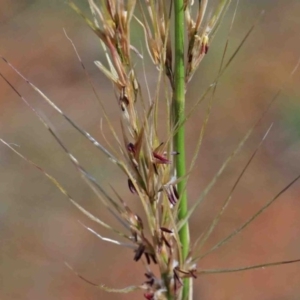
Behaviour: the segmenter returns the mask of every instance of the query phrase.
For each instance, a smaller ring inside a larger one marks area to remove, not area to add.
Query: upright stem
[[[175,75],[174,80],[173,109],[174,114],[173,125],[183,124],[185,113],[185,77],[184,54],[184,0],[174,0],[175,25],[175,67],[174,71]],[[186,171],[185,160],[185,130],[183,125],[181,125],[174,137],[174,148],[180,153],[176,157],[176,165],[177,177],[179,178],[185,175]],[[181,220],[185,218],[188,210],[187,206],[186,181],[185,179],[178,183],[178,191],[181,200],[179,206],[178,220]],[[182,254],[184,260],[187,256],[189,251],[189,230],[188,223],[186,223],[179,232],[180,239],[182,246]],[[189,298],[189,280],[184,280],[182,299],[185,300]]]

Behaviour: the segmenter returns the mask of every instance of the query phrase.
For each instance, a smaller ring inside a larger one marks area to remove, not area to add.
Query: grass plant
[[[80,275],[68,264],[75,274],[87,282],[108,292],[125,293],[141,290],[147,300],[192,300],[194,280],[203,274],[237,272],[299,262],[300,259],[281,261],[229,269],[202,269],[200,261],[205,257],[221,247],[246,228],[300,178],[300,174],[268,201],[251,217],[235,230],[208,250],[203,252],[204,246],[218,224],[231,199],[238,184],[270,131],[270,126],[243,168],[218,212],[207,229],[202,230],[196,240],[190,241],[189,221],[215,185],[234,157],[235,158],[258,125],[263,119],[285,86],[284,82],[266,108],[224,162],[203,191],[190,206],[188,197],[187,183],[195,167],[211,112],[219,80],[223,75],[260,20],[254,23],[232,54],[227,58],[228,45],[238,6],[239,1],[223,0],[214,1],[206,0],[195,1],[183,0],[166,1],[158,0],[108,0],[102,1],[88,0],[90,15],[73,1],[67,1],[69,5],[84,21],[96,35],[105,54],[106,62],[96,61],[95,65],[111,82],[119,109],[121,136],[117,131],[107,113],[107,103],[98,93],[71,38],[66,34],[85,72],[90,85],[98,100],[103,114],[103,126],[107,127],[116,145],[111,144],[103,133],[103,141],[99,141],[69,117],[43,92],[2,55],[2,60],[20,76],[30,87],[74,128],[104,154],[127,178],[128,188],[141,205],[144,211],[145,219],[137,214],[112,184],[110,192],[85,169],[41,113],[37,111],[9,80],[6,76],[0,73],[2,78],[32,111],[46,128],[67,155],[82,178],[98,197],[106,210],[120,225],[123,230],[117,228],[99,218],[76,201],[60,182],[30,159],[21,154],[17,149],[2,139],[0,141],[23,159],[43,173],[66,197],[69,201],[89,219],[119,238],[104,237],[91,228],[81,223],[86,229],[105,242],[111,243],[130,249],[133,253],[133,261],[145,264],[145,277],[143,283],[120,289],[112,288],[94,283]],[[217,76],[194,104],[189,112],[185,107],[187,91],[190,83],[202,60],[214,45],[213,40],[230,5],[235,8]],[[187,166],[185,134],[185,125],[197,107],[208,98],[208,104],[203,123],[199,125],[199,137],[190,165]],[[157,71],[157,87],[155,93],[147,93],[134,66],[142,62],[147,54]],[[141,27],[144,33],[146,53],[134,46],[131,40],[132,23]],[[168,112],[163,123],[158,117],[161,111]],[[299,62],[292,71],[289,78],[297,71]]]

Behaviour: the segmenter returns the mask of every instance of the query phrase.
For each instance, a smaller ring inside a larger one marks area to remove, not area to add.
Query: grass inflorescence
[[[69,6],[81,17],[96,35],[105,54],[106,62],[95,61],[95,65],[111,82],[119,109],[121,134],[119,135],[108,115],[106,108],[108,104],[99,96],[72,39],[64,32],[73,47],[92,88],[98,100],[103,114],[104,122],[117,146],[113,146],[103,135],[104,142],[100,142],[63,112],[52,100],[5,58],[0,57],[58,113],[73,127],[105,155],[127,179],[128,188],[144,209],[144,218],[137,214],[120,193],[117,187],[112,185],[110,192],[82,166],[48,122],[1,72],[1,76],[12,89],[40,120],[64,151],[88,186],[93,190],[107,211],[121,226],[123,230],[118,229],[94,215],[75,200],[57,180],[2,139],[0,141],[21,157],[40,171],[66,196],[68,200],[88,218],[120,238],[104,237],[91,228],[80,222],[80,224],[103,241],[131,249],[133,262],[143,261],[146,269],[143,283],[121,289],[109,288],[104,285],[98,285],[80,275],[67,264],[80,278],[109,292],[126,293],[142,289],[145,298],[149,300],[161,299],[193,299],[193,280],[204,274],[235,272],[298,262],[300,259],[282,261],[229,269],[202,269],[199,262],[205,257],[221,247],[243,230],[271,205],[290,187],[300,178],[296,177],[239,227],[204,253],[203,248],[230,202],[233,194],[242,177],[266,138],[272,126],[270,126],[253,152],[230,190],[221,207],[206,230],[201,230],[196,241],[191,241],[188,226],[190,218],[206,198],[231,161],[237,155],[277,98],[284,87],[285,83],[279,89],[266,108],[224,162],[206,187],[192,205],[188,205],[187,183],[195,167],[213,104],[218,82],[250,35],[261,18],[253,25],[232,54],[226,59],[230,34],[235,18],[239,1],[220,0],[212,6],[209,0],[195,1],[160,1],[110,0],[99,2],[89,0],[90,15],[85,14],[80,7],[72,1],[68,1]],[[212,41],[230,5],[234,2],[234,12],[217,77],[196,102],[189,112],[185,108],[187,90],[201,62],[214,45]],[[187,166],[185,154],[185,125],[196,108],[208,97],[209,102],[203,123],[199,127],[199,136],[191,164]],[[157,71],[157,90],[153,93],[145,93],[135,66],[139,61],[143,61],[148,54]],[[146,53],[134,46],[131,40],[132,22],[143,29]],[[164,107],[168,114],[163,123],[159,119],[160,107]],[[298,63],[291,73],[291,77],[298,69]],[[162,96],[160,89],[165,90]]]

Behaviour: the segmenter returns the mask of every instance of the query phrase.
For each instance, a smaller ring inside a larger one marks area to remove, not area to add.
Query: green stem
[[[174,0],[175,25],[175,57],[174,78],[173,109],[174,114],[173,125],[183,124],[185,116],[185,76],[184,53],[184,5],[183,0]],[[176,156],[176,165],[177,177],[180,178],[186,174],[185,147],[185,130],[183,125],[181,125],[174,137],[174,147],[180,154]],[[178,191],[181,200],[179,206],[178,219],[181,220],[185,218],[188,212],[187,203],[186,184],[186,180],[183,180],[178,183]],[[189,230],[188,223],[186,223],[179,232],[180,239],[182,246],[182,256],[183,260],[187,257],[189,250]],[[189,279],[184,280],[182,299],[184,300],[189,299]]]

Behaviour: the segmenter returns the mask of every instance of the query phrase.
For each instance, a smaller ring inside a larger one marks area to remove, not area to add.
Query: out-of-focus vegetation
[[[120,295],[106,294],[86,284],[65,267],[64,261],[68,261],[80,273],[94,281],[116,287],[142,282],[141,271],[132,259],[132,253],[102,243],[83,228],[76,220],[89,223],[42,175],[3,146],[0,146],[0,237],[0,299],[6,300],[17,299],[140,299],[140,294]],[[296,0],[279,1],[249,0],[240,2],[229,50],[233,51],[248,29],[256,20],[262,9],[266,11],[265,16],[220,82],[213,111],[198,164],[189,187],[191,200],[195,198],[208,182],[279,88],[297,62],[300,51],[299,33],[300,29],[300,2]],[[107,105],[109,114],[118,128],[117,105],[110,84],[92,63],[103,58],[103,54],[95,36],[63,1],[16,1],[2,0],[0,14],[0,52],[12,62],[73,118],[101,140],[100,110],[70,44],[63,33],[64,27],[75,43],[89,72]],[[237,189],[230,207],[207,245],[211,246],[239,225],[300,172],[299,111],[300,73],[296,73],[263,122],[194,217],[191,222],[192,236],[206,226],[223,201],[236,177],[270,123],[275,122],[268,138]],[[282,196],[280,200],[230,243],[204,260],[202,267],[235,267],[273,261],[299,258],[300,215],[299,184]],[[35,117],[4,82],[0,80],[0,106],[1,138],[17,145],[19,151],[37,163],[60,180],[76,200],[105,219],[100,203],[82,181],[59,147]],[[202,276],[196,282],[195,299],[250,299],[299,299],[300,266],[296,264],[243,273]],[[134,204],[134,199],[127,190],[127,182],[106,159],[72,129],[2,62],[1,70],[21,92],[50,122],[72,151],[97,178],[113,185]],[[231,13],[218,34],[207,57],[191,84],[187,97],[191,104],[217,74]],[[187,125],[188,156],[192,155],[196,140],[195,133],[207,107],[203,104]],[[155,88],[155,74],[150,67],[145,66],[150,87]],[[141,46],[138,29],[135,45]]]

